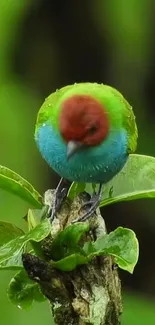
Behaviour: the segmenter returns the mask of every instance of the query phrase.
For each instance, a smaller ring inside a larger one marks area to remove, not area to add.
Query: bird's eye
[[[95,133],[97,130],[97,125],[94,124],[90,126],[88,130],[89,134],[91,134],[91,135]]]

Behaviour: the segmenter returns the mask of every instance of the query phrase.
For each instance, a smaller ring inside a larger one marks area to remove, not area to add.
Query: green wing
[[[128,140],[128,153],[132,153],[136,150],[137,146],[138,131],[137,126],[135,120],[135,116],[133,112],[132,108],[126,100],[124,98],[124,103],[126,107],[126,109],[124,113],[124,126],[128,132],[129,137]]]
[[[135,152],[137,145],[138,131],[135,119],[135,115],[134,115],[132,107],[130,105],[120,92],[114,88],[110,87],[113,94],[114,95],[117,97],[122,105],[122,112],[123,116],[122,125],[127,131],[128,135],[128,152],[129,154]]]
[[[54,110],[58,101],[61,97],[61,96],[65,94],[66,91],[70,89],[74,85],[69,85],[64,87],[59,90],[57,90],[46,98],[44,102],[39,111],[37,118],[35,132],[36,132],[39,127],[46,122],[46,121],[51,120],[52,116],[54,116]],[[51,113],[52,110],[52,115]]]

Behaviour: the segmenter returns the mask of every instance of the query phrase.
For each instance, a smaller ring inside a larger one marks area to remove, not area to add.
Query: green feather
[[[136,150],[138,133],[134,114],[132,108],[119,91],[109,86],[101,84],[93,83],[80,83],[72,85],[66,86],[55,92],[50,95],[45,101],[40,109],[38,114],[36,126],[36,130],[47,121],[51,123],[57,130],[59,126],[58,122],[59,120],[59,114],[62,102],[66,99],[76,94],[90,95],[100,102],[105,108],[107,112],[111,127],[114,129],[125,128],[128,134],[128,153],[132,153]]]
[[[133,110],[129,103],[127,101],[122,95],[119,91],[111,87],[108,88],[111,88],[111,92],[113,92],[114,96],[118,97],[119,100],[123,108],[122,115],[123,113],[123,125],[124,127],[127,131],[129,135],[128,142],[128,152],[129,154],[135,152],[137,145],[138,131],[137,126],[135,120],[135,116],[133,112]]]
[[[66,93],[66,91],[73,87],[73,85],[69,85],[62,88],[49,95],[45,100],[38,113],[37,118],[35,132],[37,132],[37,129],[45,123],[45,122],[50,121],[51,121],[52,124],[57,124],[55,120],[55,116],[57,103],[60,98]]]

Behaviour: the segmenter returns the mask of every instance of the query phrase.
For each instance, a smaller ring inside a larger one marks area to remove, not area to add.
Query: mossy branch
[[[97,325],[120,325],[120,315],[122,311],[121,292],[121,287],[118,273],[112,258],[113,257],[105,256],[96,257],[88,264],[77,267],[74,271],[68,272],[63,272],[56,269],[48,262],[30,254],[23,254],[23,264],[30,278],[38,283],[39,283],[41,290],[48,300],[49,300],[54,320],[56,325],[84,325],[88,324]],[[44,254],[44,256],[50,258],[50,248],[53,236],[72,222],[76,218],[83,203],[88,199],[86,193],[82,193],[72,202],[66,199],[57,217],[54,221],[53,228],[53,232],[50,237],[42,242],[42,247]],[[91,231],[87,235],[92,241],[104,234],[106,234],[106,229],[104,221],[98,208],[96,215],[89,219]],[[45,194],[45,200],[46,204],[50,203],[54,198],[54,191],[49,190]],[[89,238],[82,238],[83,242]]]

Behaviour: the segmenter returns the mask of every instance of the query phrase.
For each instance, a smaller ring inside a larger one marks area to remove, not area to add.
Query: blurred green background
[[[37,150],[33,138],[34,126],[37,112],[45,97],[57,88],[71,83],[84,81],[101,82],[109,84],[120,90],[134,108],[139,130],[138,153],[155,156],[154,140],[155,136],[155,43],[155,2],[148,0],[80,0],[76,1],[70,0],[0,0],[0,143],[0,164],[9,167],[30,181],[41,193],[57,184],[58,176],[53,173],[42,159]],[[134,202],[122,203],[104,208],[103,213],[108,229],[111,230],[120,225],[132,228],[137,234],[140,244],[140,258],[133,275],[121,272],[122,285],[124,304],[123,325],[135,325],[155,324],[155,256],[154,252],[155,244],[155,200],[142,200]],[[36,325],[51,324],[51,318],[47,303],[35,304],[33,309],[26,312],[18,309],[7,301],[6,292],[8,282],[11,278],[12,272],[0,272],[0,324],[26,325],[28,323]],[[28,208],[26,204],[17,198],[0,190],[0,219],[14,223],[24,229],[25,225],[22,219]]]

